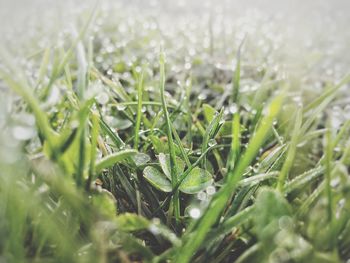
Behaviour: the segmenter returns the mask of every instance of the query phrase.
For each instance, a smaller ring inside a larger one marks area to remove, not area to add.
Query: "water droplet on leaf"
[[[200,217],[201,213],[200,209],[195,207],[193,208],[191,208],[189,212],[190,217],[195,218],[193,219],[198,219]]]

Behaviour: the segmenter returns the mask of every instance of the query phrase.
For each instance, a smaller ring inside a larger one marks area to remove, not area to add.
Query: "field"
[[[319,12],[311,12],[312,4],[303,9],[297,4],[271,10],[266,6],[238,7],[225,0],[222,5],[212,6],[213,1],[193,1],[170,5],[157,0],[144,3],[135,0],[130,2],[69,4],[54,3],[54,7],[41,9],[27,4],[18,16],[1,14],[0,80],[0,262],[312,262],[350,262],[350,98],[349,93],[350,69],[348,17],[332,4]],[[285,16],[291,7],[295,15]]]

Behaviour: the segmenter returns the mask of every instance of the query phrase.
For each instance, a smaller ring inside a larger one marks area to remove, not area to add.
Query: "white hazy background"
[[[187,24],[191,25],[199,23],[210,15],[214,21],[225,21],[217,26],[229,28],[231,24],[239,23],[242,27],[242,31],[249,35],[252,27],[262,26],[253,21],[262,21],[266,24],[273,23],[271,33],[283,34],[283,44],[290,61],[301,62],[301,57],[314,50],[324,56],[324,71],[328,67],[336,67],[338,72],[334,78],[339,78],[350,70],[350,55],[348,48],[350,41],[350,32],[348,28],[350,24],[350,0],[247,0],[243,1],[235,0],[128,0],[87,0],[83,1],[71,0],[0,0],[0,24],[1,44],[13,48],[18,44],[28,42],[34,35],[49,39],[56,34],[74,24],[80,13],[87,12],[95,8],[103,10],[114,10],[109,13],[111,19],[120,12],[137,18],[143,16],[152,16],[161,22],[165,28],[178,27],[185,19]],[[249,36],[254,39],[254,32]],[[331,68],[328,72],[334,72]],[[221,37],[218,33],[216,37]]]

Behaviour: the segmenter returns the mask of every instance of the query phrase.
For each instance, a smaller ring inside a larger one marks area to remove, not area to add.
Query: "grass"
[[[346,262],[350,257],[350,140],[350,124],[344,103],[350,78],[345,72],[340,80],[335,77],[324,80],[323,70],[317,71],[311,61],[300,65],[301,76],[286,66],[285,49],[281,48],[267,54],[257,43],[270,42],[264,30],[245,35],[244,41],[223,42],[229,39],[240,39],[241,31],[228,30],[223,39],[219,38],[213,14],[199,22],[196,28],[182,28],[175,22],[176,34],[172,35],[171,27],[163,29],[164,17],[152,18],[140,14],[129,23],[133,10],[127,10],[113,19],[108,18],[108,10],[98,10],[80,16],[82,22],[71,35],[65,36],[63,46],[53,43],[33,52],[30,39],[1,48],[0,79],[0,253],[5,262],[315,262]],[[152,42],[162,40],[163,47],[149,48]],[[237,63],[232,71],[232,59]],[[26,62],[18,64],[18,57]],[[185,43],[179,49],[176,43]],[[188,41],[189,35],[197,40]]]

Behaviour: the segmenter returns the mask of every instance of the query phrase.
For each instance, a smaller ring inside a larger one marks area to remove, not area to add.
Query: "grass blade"
[[[186,238],[182,248],[178,252],[175,259],[176,262],[189,262],[194,253],[199,247],[205,238],[208,232],[212,226],[218,219],[227,202],[230,198],[240,179],[244,171],[254,158],[265,140],[269,132],[275,118],[279,113],[283,100],[284,96],[280,95],[273,100],[270,105],[268,114],[263,119],[255,135],[250,142],[244,156],[239,161],[234,170],[229,171],[226,184],[217,194],[212,200],[208,208],[205,213],[196,224],[195,233],[187,233],[185,237]]]
[[[99,117],[96,113],[92,113],[91,118],[91,144],[90,157],[89,176],[87,181],[86,188],[89,189],[90,187],[91,182],[94,180],[95,170],[95,165],[97,149],[97,143],[99,132]]]
[[[168,140],[168,144],[170,157],[171,175],[171,181],[173,189],[176,187],[178,179],[177,174],[176,157],[174,144],[172,134],[171,123],[168,112],[165,99],[165,59],[164,54],[165,53],[161,52],[160,57],[160,81],[159,86],[163,112],[165,121]],[[173,199],[174,212],[176,220],[179,220],[180,214],[179,193],[177,189],[174,194]]]
[[[139,77],[138,83],[137,94],[138,98],[137,111],[136,121],[134,135],[135,133],[134,142],[134,147],[137,151],[138,148],[139,140],[140,124],[141,125],[142,112],[143,90],[143,75],[144,75],[143,71],[142,71]]]
[[[239,156],[240,152],[240,116],[238,112],[237,112],[233,115],[232,130],[232,138],[231,147],[228,160],[226,166],[227,170],[233,170]]]
[[[112,154],[106,157],[105,157],[98,162],[96,163],[95,167],[96,173],[100,173],[103,169],[113,166],[115,164],[120,162],[137,153],[137,151],[130,149],[126,150],[120,151],[119,152]]]
[[[326,133],[325,136],[324,148],[325,156],[325,177],[326,189],[327,205],[328,219],[331,225],[332,225],[333,221],[333,211],[332,204],[333,202],[331,184],[331,174],[333,154],[333,145],[331,139],[331,135],[330,124],[328,124],[328,128]]]
[[[236,66],[233,77],[232,84],[232,101],[238,105],[239,105],[239,95],[240,83],[241,65],[241,50],[244,43],[245,38],[243,38],[238,48],[236,59]]]
[[[280,191],[283,191],[283,188],[288,174],[290,170],[293,163],[294,157],[295,156],[298,139],[299,134],[301,125],[302,123],[302,110],[300,109],[296,112],[295,123],[294,129],[292,133],[291,140],[287,154],[286,159],[283,165],[280,173],[278,182],[277,187]]]

